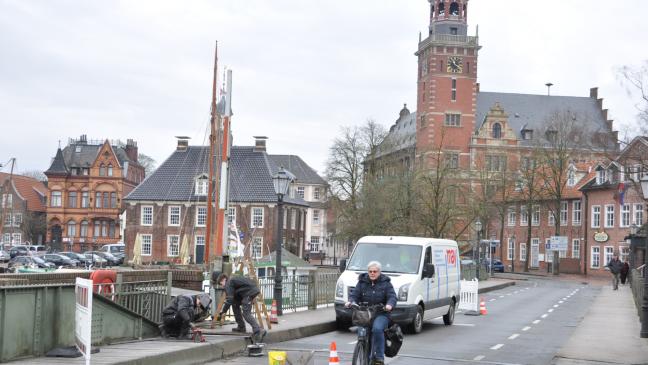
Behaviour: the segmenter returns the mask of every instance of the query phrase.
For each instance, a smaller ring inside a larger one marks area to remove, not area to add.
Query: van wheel
[[[409,326],[409,332],[416,334],[417,334],[421,332],[423,327],[423,309],[421,306],[417,306],[417,310],[415,315],[412,321]]]
[[[443,315],[443,321],[445,325],[452,325],[454,320],[455,314],[455,307],[456,305],[454,300],[452,300],[447,314]]]

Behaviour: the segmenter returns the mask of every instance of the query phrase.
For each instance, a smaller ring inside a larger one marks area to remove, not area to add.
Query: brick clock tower
[[[455,167],[468,170],[470,162],[470,152],[469,147],[475,124],[477,84],[477,62],[479,46],[477,36],[468,36],[467,28],[468,0],[428,0],[430,4],[430,21],[428,38],[419,41],[417,54],[418,60],[417,114],[417,138],[416,145],[417,161],[424,167],[430,167],[434,160],[425,156],[440,149],[443,151],[443,159]]]

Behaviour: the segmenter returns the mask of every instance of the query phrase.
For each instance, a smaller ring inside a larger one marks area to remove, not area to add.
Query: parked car
[[[86,263],[89,265],[97,266],[102,267],[110,265],[110,263],[105,259],[99,255],[90,251],[88,251],[83,254],[86,258]]]
[[[110,253],[118,259],[119,259],[119,265],[123,264],[125,256],[125,244],[123,243],[117,243],[115,244],[107,244],[102,246],[99,251],[104,252]]]
[[[17,245],[10,248],[9,252],[11,260],[17,256],[22,256],[29,255],[30,253],[29,249],[25,246],[21,245]]]
[[[25,245],[25,247],[27,247],[29,251],[40,256],[41,255],[49,251],[47,246],[42,245]]]
[[[91,253],[99,256],[107,261],[107,265],[110,266],[116,266],[120,264],[120,260],[118,258],[111,254],[107,252],[97,251],[88,251],[85,253]]]
[[[58,267],[62,266],[67,267],[75,267],[79,265],[79,261],[78,260],[74,260],[65,255],[59,254],[44,254],[42,258],[46,261],[49,262],[53,263],[54,265]]]
[[[66,252],[58,252],[58,254],[63,255],[73,260],[75,260],[79,262],[80,263],[76,266],[83,266],[92,261],[84,255],[83,254],[69,251],[64,251]]]
[[[12,258],[9,264],[10,267],[23,266],[33,266],[41,268],[54,268],[55,266],[52,262],[47,262],[41,258],[37,256],[17,256]]]
[[[498,259],[493,259],[492,266],[492,272],[504,272],[504,264]],[[485,266],[488,267],[489,265],[490,264],[488,258],[485,262]]]
[[[0,251],[0,262],[6,262],[10,261],[11,257],[9,251],[1,250]]]

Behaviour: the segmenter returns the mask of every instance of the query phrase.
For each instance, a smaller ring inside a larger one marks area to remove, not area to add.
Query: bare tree
[[[637,117],[640,122],[640,132],[645,135],[648,134],[648,59],[639,66],[624,66],[618,70],[619,75],[622,79],[622,82],[626,85],[629,96],[638,93],[641,100],[636,105],[638,112]]]
[[[44,213],[27,211],[24,211],[21,226],[21,230],[25,236],[25,240],[29,241],[33,243],[37,243],[40,236],[44,242],[47,228],[46,221],[46,217]]]
[[[139,164],[143,167],[145,171],[145,175],[148,176],[154,172],[157,167],[157,162],[151,157],[145,154],[139,152],[138,156],[138,160]]]
[[[24,176],[28,177],[33,178],[41,182],[47,182],[47,178],[45,174],[41,171],[37,170],[28,170],[22,172],[21,175]]]

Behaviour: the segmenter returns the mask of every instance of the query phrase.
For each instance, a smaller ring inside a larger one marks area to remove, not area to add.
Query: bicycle
[[[369,305],[366,303],[357,304],[352,302],[351,307],[353,311],[352,319],[357,328],[357,341],[354,350],[352,360],[352,365],[368,365],[372,350],[371,345],[372,341],[371,337],[373,320],[377,314],[385,312],[385,308],[383,304]]]

